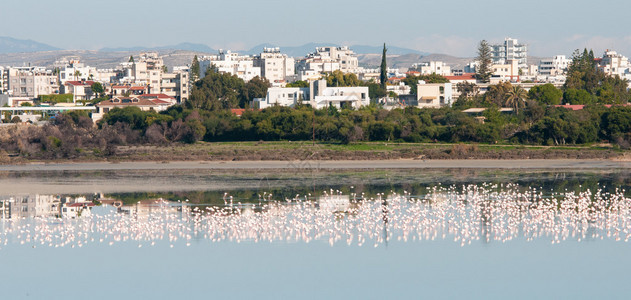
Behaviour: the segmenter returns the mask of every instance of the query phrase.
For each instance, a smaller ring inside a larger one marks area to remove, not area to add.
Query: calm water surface
[[[331,298],[396,299],[442,298],[525,299],[626,299],[630,293],[629,283],[631,220],[630,179],[628,171],[596,170],[580,173],[565,170],[549,171],[438,170],[313,172],[304,170],[235,172],[230,171],[163,171],[0,172],[0,267],[0,287],[4,299],[119,299],[140,298],[174,299],[197,298],[327,299]]]

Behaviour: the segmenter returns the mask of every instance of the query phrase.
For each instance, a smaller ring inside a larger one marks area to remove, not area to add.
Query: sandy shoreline
[[[175,170],[179,169],[214,170],[228,170],[233,169],[237,170],[286,169],[327,170],[362,169],[366,170],[375,169],[457,169],[461,168],[468,169],[627,169],[631,168],[631,161],[597,160],[562,159],[490,160],[422,160],[403,159],[399,160],[377,160],[367,161],[363,160],[317,161],[197,161],[163,162],[122,162],[118,163],[102,162],[74,163],[36,163],[17,165],[0,165],[0,171],[79,171],[102,170]]]

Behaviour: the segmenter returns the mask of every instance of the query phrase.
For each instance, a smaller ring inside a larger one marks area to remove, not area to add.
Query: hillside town
[[[538,64],[528,64],[528,45],[508,37],[501,43],[490,45],[492,62],[490,79],[482,81],[475,75],[480,62],[473,60],[463,68],[455,68],[442,61],[419,62],[406,69],[387,68],[386,95],[371,95],[368,86],[328,86],[326,76],[333,73],[354,74],[359,81],[382,84],[380,76],[381,69],[360,66],[356,53],[348,47],[318,47],[305,57],[289,57],[279,48],[265,48],[257,55],[244,55],[228,50],[219,50],[217,54],[195,57],[195,61],[188,65],[167,67],[157,52],[146,52],[132,57],[112,69],[102,69],[84,64],[79,57],[60,57],[52,69],[36,66],[12,66],[0,67],[0,101],[3,122],[36,122],[45,121],[60,112],[74,110],[87,110],[94,121],[102,119],[104,114],[115,108],[134,106],[144,111],[163,111],[173,105],[185,103],[188,99],[195,81],[205,77],[208,70],[233,75],[247,82],[256,78],[266,80],[269,84],[265,97],[255,98],[245,105],[249,108],[262,109],[273,106],[295,107],[300,104],[308,104],[315,108],[334,107],[363,107],[375,102],[387,109],[401,107],[436,108],[451,106],[463,92],[462,85],[469,85],[479,94],[484,94],[490,86],[505,82],[521,87],[526,91],[538,85],[551,84],[558,88],[564,85],[571,59],[564,55],[540,59]],[[594,58],[597,68],[608,75],[631,80],[631,65],[628,58],[612,50],[608,50],[599,57]],[[405,79],[411,77],[437,75],[447,79],[439,83]],[[192,64],[196,64],[196,72],[192,72]]]

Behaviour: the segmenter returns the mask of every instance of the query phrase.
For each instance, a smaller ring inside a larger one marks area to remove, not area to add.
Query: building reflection
[[[330,212],[345,212],[349,210],[351,206],[350,195],[325,195],[318,197],[317,201],[319,209],[323,211]]]
[[[0,218],[5,219],[45,218],[51,217],[64,218],[76,218],[90,213],[95,204],[84,196],[80,196],[74,197],[58,195],[48,195],[35,194],[31,195],[23,195],[0,198]]]
[[[34,234],[40,243],[52,244],[51,239],[64,239],[60,245],[85,243],[86,236],[96,231],[102,235],[98,240],[110,243],[129,240],[148,241],[167,239],[172,243],[178,240],[205,239],[213,241],[297,241],[328,240],[332,244],[342,241],[359,245],[370,243],[386,245],[391,241],[451,239],[463,245],[476,241],[487,243],[494,241],[506,242],[515,238],[536,239],[550,239],[553,244],[568,239],[584,240],[608,238],[627,241],[631,238],[631,200],[620,191],[614,194],[589,192],[546,195],[535,189],[520,192],[511,186],[504,190],[483,186],[468,186],[462,190],[437,188],[424,195],[416,196],[378,193],[377,198],[357,199],[356,195],[326,194],[313,199],[299,198],[276,201],[271,199],[255,204],[230,201],[218,206],[191,204],[187,201],[171,201],[160,198],[144,199],[137,197],[126,201],[98,194],[78,196],[58,195],[28,195],[0,198],[0,214],[3,219],[18,219],[31,218],[38,229]],[[6,229],[16,233],[31,232],[28,222],[1,222]],[[25,242],[34,239],[27,234]],[[103,205],[103,209],[92,209],[98,205]],[[73,230],[80,234],[66,234]],[[84,240],[75,240],[78,235]]]

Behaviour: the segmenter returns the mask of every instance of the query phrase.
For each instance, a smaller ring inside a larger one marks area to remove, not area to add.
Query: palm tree
[[[522,87],[518,86],[512,86],[512,88],[506,93],[505,106],[513,108],[516,114],[517,114],[520,107],[523,107],[524,103],[527,98],[527,94],[526,92]]]
[[[78,79],[76,79],[82,75],[80,71],[78,70],[77,69],[74,73],[75,81],[78,81]]]

